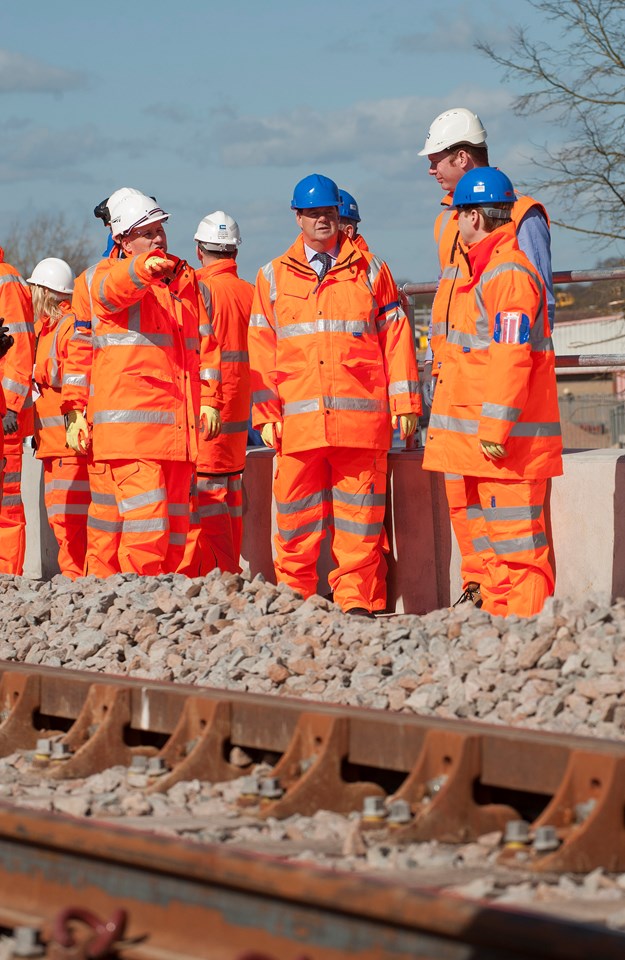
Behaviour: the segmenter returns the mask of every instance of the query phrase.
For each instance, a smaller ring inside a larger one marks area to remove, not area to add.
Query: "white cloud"
[[[80,72],[63,68],[52,66],[43,62],[9,50],[0,48],[0,93],[46,93],[59,94],[86,86],[86,78]]]

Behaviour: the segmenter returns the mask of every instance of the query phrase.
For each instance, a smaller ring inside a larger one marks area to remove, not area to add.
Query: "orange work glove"
[[[260,429],[261,437],[264,444],[268,447],[278,448],[280,440],[282,436],[282,423],[278,421],[264,424]]]
[[[210,440],[215,438],[221,433],[221,416],[219,410],[215,408],[206,405],[200,407],[200,432],[205,433],[204,440]]]
[[[78,409],[69,411],[65,416],[66,430],[66,445],[79,454],[87,454],[89,443],[89,434],[87,422],[82,412]]]
[[[494,460],[506,457],[507,453],[505,446],[501,444],[489,441],[480,441],[480,446],[483,453],[489,459]]]
[[[415,432],[418,420],[418,415],[414,413],[410,413],[402,415],[392,415],[392,425],[393,429],[396,429],[399,422],[400,428],[400,438],[403,439],[410,436]]]

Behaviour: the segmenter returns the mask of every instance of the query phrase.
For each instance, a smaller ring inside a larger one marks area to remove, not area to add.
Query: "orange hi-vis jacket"
[[[352,240],[352,243],[361,250],[369,251],[368,245],[364,238],[361,234],[357,234]]]
[[[440,346],[444,341],[447,333],[454,288],[468,279],[470,275],[466,251],[463,246],[458,228],[458,211],[451,206],[454,194],[448,193],[441,203],[447,208],[439,213],[434,226],[434,238],[437,245],[441,272],[432,308],[430,340],[430,347],[434,356],[432,374],[437,375],[440,358]],[[519,195],[512,208],[511,217],[516,230],[529,210],[535,207],[539,209],[549,225],[549,218],[543,205],[531,197],[524,195]]]
[[[169,283],[153,278],[145,267],[147,258],[166,255],[161,251],[155,250],[127,259],[108,258],[97,265],[91,284],[94,317],[93,332],[92,395],[89,402],[89,415],[93,425],[93,456],[95,461],[131,458],[162,461],[197,461],[200,404],[221,407],[220,368],[220,350],[213,336],[199,337],[199,327],[209,323],[194,272],[185,261],[167,254],[176,264],[175,275]]]
[[[221,379],[223,399],[221,434],[207,443],[200,438],[197,468],[199,472],[220,474],[239,473],[244,469],[247,443],[250,402],[250,377],[247,339],[254,290],[253,285],[238,276],[236,261],[225,257],[195,271],[208,316],[208,329],[199,328],[201,337],[212,331],[221,349]]]
[[[469,248],[468,256],[472,270],[472,279],[454,290],[449,332],[442,350],[442,359],[430,418],[423,465],[427,469],[467,476],[523,481],[548,478],[562,473],[562,442],[555,373],[555,360],[547,313],[545,287],[536,269],[518,247],[515,225],[509,222]],[[508,456],[497,460],[488,459],[479,448],[482,439],[505,445]]]
[[[49,316],[43,316],[36,324],[36,333],[37,337],[33,380],[39,393],[35,401],[34,429],[37,447],[35,455],[39,458],[61,458],[68,455],[74,456],[73,451],[69,452],[66,445],[65,423],[62,408],[62,384],[66,374],[64,369],[68,346],[74,333],[74,324],[75,318],[68,301],[64,301],[59,305],[64,315],[56,322],[51,322]]]
[[[371,253],[360,250],[340,231],[338,258],[321,283],[307,259],[302,236],[281,256],[258,271],[248,340],[250,354],[254,427],[272,421],[283,421],[282,452],[291,453],[325,446],[388,449],[391,435],[390,414],[420,413],[421,407],[415,352],[409,323],[398,302],[396,285],[386,264]]]
[[[30,289],[16,269],[5,262],[3,251],[0,247],[0,325],[8,327],[7,333],[14,337],[14,343],[4,358],[0,359],[0,377],[6,408],[18,413],[18,438],[31,435],[33,431],[32,375],[35,337],[32,304]]]

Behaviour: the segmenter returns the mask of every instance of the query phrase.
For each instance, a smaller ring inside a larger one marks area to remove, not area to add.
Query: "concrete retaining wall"
[[[611,600],[625,595],[625,456],[621,450],[597,450],[565,453],[565,476],[553,480],[550,513],[556,573],[556,596],[582,596],[592,592]],[[460,594],[459,557],[450,527],[442,476],[421,470],[423,451],[392,450],[389,455],[389,482],[387,498],[386,525],[390,546],[388,582],[389,608],[398,612],[421,613],[447,605]],[[272,539],[275,532],[275,505],[272,498],[273,451],[262,448],[249,449],[243,481],[244,532],[241,561],[270,580],[274,580]],[[57,572],[55,542],[48,528],[44,507],[40,465],[29,451],[25,451],[23,497],[27,513],[27,547],[25,575],[46,578]],[[318,567],[320,594],[328,592],[327,576],[332,560],[325,540]]]

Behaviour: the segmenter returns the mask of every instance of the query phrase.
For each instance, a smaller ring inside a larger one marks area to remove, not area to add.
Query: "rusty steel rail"
[[[140,756],[146,760],[145,783],[147,790],[162,793],[181,780],[198,779],[217,783],[241,777],[241,805],[261,818],[312,814],[321,808],[347,814],[362,811],[365,801],[377,803],[376,828],[385,832],[391,843],[433,840],[464,843],[492,831],[504,830],[512,820],[528,824],[523,867],[538,872],[586,872],[598,867],[614,871],[625,871],[625,743],[554,734],[455,720],[445,720],[282,698],[7,663],[0,664],[0,756],[26,750],[33,774],[55,780],[84,777],[114,765],[131,766]],[[247,776],[259,761],[272,766],[270,790]],[[230,762],[231,749],[238,746],[251,758],[248,770]],[[547,828],[555,841],[548,850],[534,842]],[[508,864],[511,852],[503,847],[500,860]],[[399,803],[403,817],[390,816]]]

